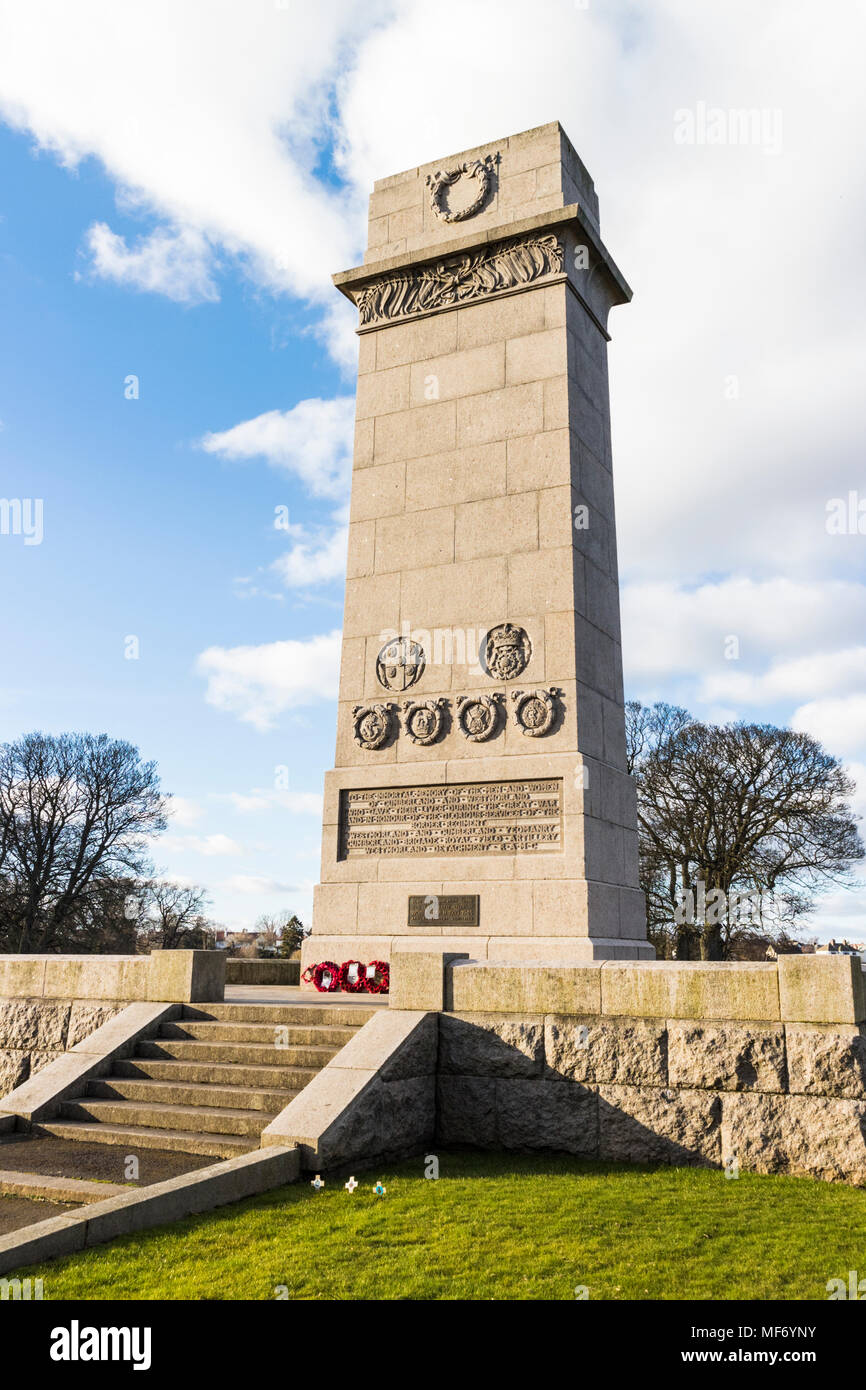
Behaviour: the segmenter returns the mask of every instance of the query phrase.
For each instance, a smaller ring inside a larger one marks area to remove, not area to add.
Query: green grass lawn
[[[307,1180],[241,1203],[26,1270],[45,1279],[45,1299],[274,1299],[277,1286],[286,1286],[291,1299],[574,1299],[576,1286],[588,1286],[590,1299],[827,1299],[826,1281],[855,1268],[866,1273],[866,1190],[804,1179],[742,1175],[734,1181],[711,1169],[639,1168],[557,1157],[440,1152],[440,1179],[425,1180],[421,1158],[361,1177],[351,1196],[337,1178],[316,1194]],[[371,1188],[380,1177],[386,1195],[378,1198]]]

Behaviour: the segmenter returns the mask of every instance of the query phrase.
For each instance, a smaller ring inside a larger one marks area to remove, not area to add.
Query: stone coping
[[[285,1146],[259,1150],[140,1189],[135,1189],[86,1206],[82,1211],[57,1216],[0,1237],[0,1276],[28,1264],[85,1249],[119,1236],[173,1222],[187,1215],[208,1211],[296,1180],[299,1170],[298,1150]]]
[[[8,1170],[0,1170],[0,1194],[45,1199],[56,1202],[67,1202],[87,1204],[126,1194],[132,1189],[126,1185],[109,1183],[93,1180],[77,1179],[45,1174],[38,1174]]]
[[[332,277],[333,284],[351,301],[351,291],[382,275],[430,261],[437,261],[486,244],[502,242],[522,235],[574,225],[602,262],[625,302],[632,299],[632,290],[601,240],[597,226],[581,205],[574,203],[515,221],[477,230],[445,243],[439,241],[416,250],[385,258],[336,273]]]
[[[437,1013],[422,1011],[385,1010],[374,1015],[281,1112],[265,1127],[260,1138],[263,1150],[272,1145],[297,1145],[302,1167],[328,1169],[348,1161],[408,1153],[432,1137],[435,1118],[434,1082],[438,1034]]]
[[[785,956],[768,963],[732,962],[597,961],[574,965],[461,960],[436,952],[415,952],[393,955],[391,992],[392,1007],[459,1012],[502,1012],[516,1014],[610,1015],[647,1018],[778,1021],[820,1024],[855,1024],[866,1020],[866,995],[863,966],[858,956]]]
[[[107,1001],[220,1002],[224,996],[226,960],[220,951],[155,951],[149,956],[115,955],[0,955],[0,998],[93,999]]]

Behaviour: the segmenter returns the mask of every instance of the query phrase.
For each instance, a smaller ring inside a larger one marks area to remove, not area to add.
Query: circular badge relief
[[[541,736],[549,732],[554,722],[556,714],[556,689],[526,693],[514,692],[513,697],[515,701],[515,718],[524,735],[535,737]]]
[[[424,746],[434,743],[441,733],[443,721],[441,702],[430,701],[422,704],[411,704],[407,705],[406,726],[407,732],[414,743]]]
[[[354,726],[354,737],[361,747],[368,749],[375,749],[381,747],[389,736],[391,725],[391,717],[389,709],[382,705],[356,707],[353,718]]]
[[[459,726],[469,741],[484,741],[491,737],[495,731],[498,719],[498,708],[495,702],[488,697],[473,698],[469,697],[461,703],[459,714]]]

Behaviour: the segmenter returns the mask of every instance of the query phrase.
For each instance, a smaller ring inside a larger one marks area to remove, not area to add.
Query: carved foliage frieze
[[[447,256],[436,262],[377,277],[354,294],[362,327],[450,307],[531,283],[563,271],[563,245],[554,234],[541,234],[522,237],[488,246],[475,251]]]

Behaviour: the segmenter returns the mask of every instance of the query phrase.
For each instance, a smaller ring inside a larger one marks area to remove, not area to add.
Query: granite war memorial
[[[639,878],[634,788],[626,771],[619,605],[606,353],[608,312],[631,294],[600,238],[598,201],[589,175],[557,122],[377,181],[371,199],[365,265],[333,277],[357,309],[360,355],[336,763],[326,780],[321,877],[303,963],[381,959],[426,945],[485,959],[568,961],[652,957]]]

